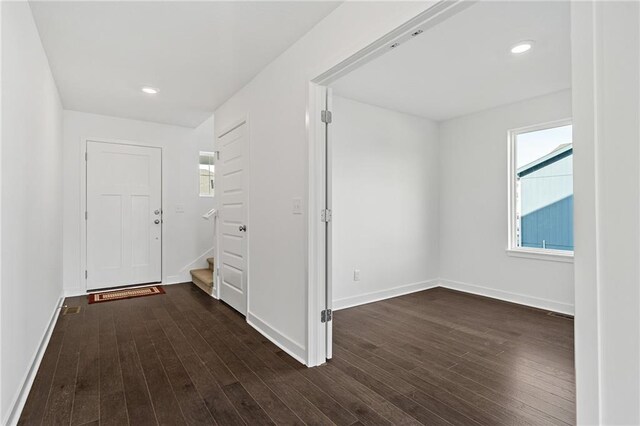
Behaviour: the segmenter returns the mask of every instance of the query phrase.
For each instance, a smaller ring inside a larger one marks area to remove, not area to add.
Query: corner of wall
[[[246,317],[247,323],[267,338],[273,343],[302,364],[306,365],[307,363],[306,359],[307,355],[306,348],[284,334],[278,331],[263,320],[253,314],[249,310]]]

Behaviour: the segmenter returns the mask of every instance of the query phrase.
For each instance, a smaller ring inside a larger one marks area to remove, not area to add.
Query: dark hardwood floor
[[[575,399],[573,349],[573,320],[546,315],[543,311],[438,288],[334,313],[334,357],[327,365],[310,369],[302,366],[245,323],[243,318],[227,306],[208,297],[192,284],[165,286],[166,295],[87,305],[86,297],[70,298],[65,302],[70,306],[82,305],[81,313],[60,316],[20,419],[20,424],[124,425],[171,424],[293,424],[386,425],[393,424],[470,425],[575,424]]]

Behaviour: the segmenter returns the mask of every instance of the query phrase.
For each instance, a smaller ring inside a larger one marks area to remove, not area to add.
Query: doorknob
[[[155,210],[154,213],[155,215],[159,215],[160,214],[160,210]]]
[[[242,225],[239,227],[239,231],[244,232],[246,232],[247,227],[245,226],[247,225]]]
[[[160,220],[159,219],[155,219],[154,222],[155,224],[159,224],[160,222]]]

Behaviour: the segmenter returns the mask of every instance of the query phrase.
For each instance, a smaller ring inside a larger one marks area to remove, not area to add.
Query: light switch
[[[293,214],[297,215],[301,215],[302,213],[302,200],[299,198],[294,198],[293,201],[292,206],[292,210]]]
[[[354,271],[353,278],[354,281],[360,281],[360,271],[359,269],[355,269]]]

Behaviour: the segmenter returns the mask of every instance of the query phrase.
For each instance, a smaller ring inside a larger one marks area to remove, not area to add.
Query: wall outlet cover
[[[293,214],[300,215],[302,214],[302,199],[300,198],[294,198],[292,201],[292,210]]]

